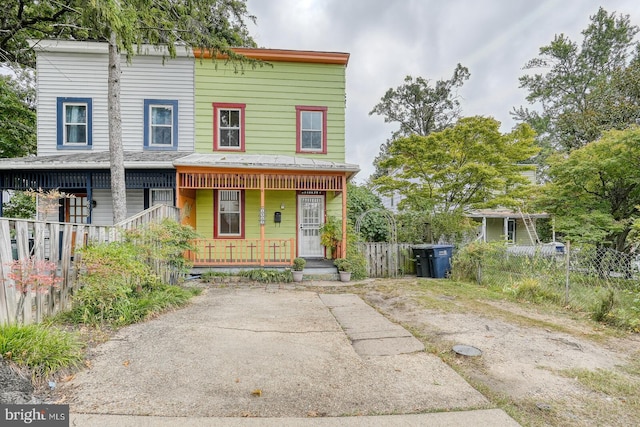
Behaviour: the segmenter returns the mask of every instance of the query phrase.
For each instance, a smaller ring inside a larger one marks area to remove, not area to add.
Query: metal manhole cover
[[[482,353],[480,349],[467,345],[456,345],[452,347],[453,351],[458,354],[471,357],[476,357],[481,355]]]

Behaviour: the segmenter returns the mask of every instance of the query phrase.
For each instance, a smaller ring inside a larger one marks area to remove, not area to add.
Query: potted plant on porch
[[[340,276],[340,280],[343,282],[348,282],[350,281],[352,265],[351,266],[351,261],[345,258],[339,258],[334,261],[334,264],[338,269]]]
[[[294,282],[301,282],[303,278],[303,271],[306,264],[306,260],[303,258],[298,258],[300,257],[293,259],[293,269],[292,273]]]

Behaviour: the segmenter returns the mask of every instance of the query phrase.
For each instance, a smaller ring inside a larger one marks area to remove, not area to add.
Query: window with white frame
[[[150,189],[149,196],[149,205],[150,207],[163,204],[163,205],[172,206],[174,205],[174,200],[173,189]]]
[[[241,191],[237,190],[218,190],[217,217],[217,232],[218,236],[241,236],[242,218],[242,204]]]
[[[244,116],[245,104],[214,103],[214,150],[225,150],[244,151]]]
[[[296,106],[297,139],[297,152],[323,153],[327,153],[326,138],[326,119],[327,107],[300,106]]]
[[[166,150],[177,149],[178,107],[178,102],[173,100],[144,100],[144,145],[146,149],[155,149]]]
[[[92,138],[92,100],[89,98],[57,98],[57,144],[58,148],[86,148],[91,146]]]

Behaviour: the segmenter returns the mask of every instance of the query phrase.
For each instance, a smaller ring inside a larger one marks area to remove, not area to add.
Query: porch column
[[[182,195],[181,187],[180,186],[179,172],[176,168],[176,173],[175,196],[174,194],[175,199],[175,203],[180,212],[180,223],[185,225],[186,221],[186,217],[182,214],[182,210],[184,202]]]
[[[86,182],[87,200],[89,205],[88,208],[88,223],[91,224],[93,223],[93,199],[92,176],[92,172],[87,172],[86,175]]]
[[[265,224],[266,220],[265,205],[265,177],[263,173],[260,176],[260,245],[261,249],[260,264],[261,267],[264,267],[265,263]]]
[[[486,243],[487,241],[487,219],[484,215],[482,218],[482,241]]]
[[[509,242],[508,241],[508,225],[509,217],[505,217],[504,219],[503,217],[503,233],[505,241]]]
[[[347,190],[346,175],[342,175],[342,232],[341,253],[341,257],[346,257],[347,243]]]

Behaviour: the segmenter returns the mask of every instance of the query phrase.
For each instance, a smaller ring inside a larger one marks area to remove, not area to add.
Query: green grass
[[[569,369],[557,372],[561,375],[570,378],[574,378],[584,386],[595,392],[604,394],[612,400],[623,404],[627,412],[635,415],[636,419],[640,419],[640,379],[637,375],[625,376],[611,370],[599,369],[594,371],[585,369]],[[637,374],[637,367],[633,367],[629,369],[622,369],[628,372],[635,369]]]
[[[83,361],[83,344],[77,335],[56,328],[52,326],[38,325],[6,325],[0,327],[0,353],[4,358],[13,362],[18,366],[29,368],[35,381],[43,379],[62,368],[72,368],[78,366]]]
[[[201,290],[194,288],[184,288],[173,285],[160,284],[149,288],[145,288],[140,292],[135,292],[118,286],[102,288],[98,291],[94,290],[95,285],[88,285],[81,289],[74,298],[72,309],[57,316],[58,321],[95,326],[106,324],[113,327],[120,327],[148,319],[168,310],[178,308],[186,305],[192,296],[199,294]]]
[[[238,273],[239,276],[248,278],[255,281],[263,283],[286,283],[294,281],[290,270],[278,271],[280,270],[260,269],[252,269],[250,270],[245,270]]]

